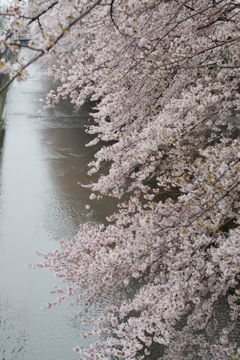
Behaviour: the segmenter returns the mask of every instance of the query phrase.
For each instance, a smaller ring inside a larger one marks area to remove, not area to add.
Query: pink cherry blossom
[[[19,56],[16,69],[10,73],[11,79],[22,76],[30,63],[41,57],[46,77],[58,81],[59,86],[46,95],[45,108],[52,107],[67,96],[77,109],[88,99],[95,102],[92,116],[94,120],[86,131],[96,136],[87,146],[101,143],[101,147],[89,165],[89,175],[98,174],[98,180],[81,185],[92,189],[90,200],[97,201],[99,197],[112,196],[121,199],[115,213],[108,217],[108,224],[95,227],[83,223],[75,239],[59,241],[59,249],[42,255],[43,261],[35,266],[49,268],[63,283],[52,290],[58,297],[47,309],[69,298],[84,308],[77,314],[82,317],[91,306],[105,303],[105,299],[111,299],[112,305],[107,305],[103,315],[88,322],[95,327],[83,337],[99,336],[100,340],[83,349],[78,346],[74,350],[84,358],[105,360],[114,358],[128,360],[160,358],[164,360],[227,359],[239,356],[239,335],[237,329],[239,314],[240,212],[240,166],[239,113],[240,105],[239,82],[239,26],[240,16],[238,0],[165,1],[159,0],[78,0],[66,1],[50,0],[42,2],[32,0],[25,12],[18,6],[4,9],[9,19],[9,31],[1,46],[9,48],[16,54],[21,46],[12,38],[24,32],[31,32],[31,40],[27,46],[34,56],[27,63]],[[220,301],[227,303],[223,328],[218,325]],[[108,166],[107,172],[102,172],[102,165]]]

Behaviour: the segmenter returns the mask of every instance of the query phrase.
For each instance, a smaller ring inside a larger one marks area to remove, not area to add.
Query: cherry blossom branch
[[[23,71],[33,63],[35,62],[45,54],[45,53],[50,51],[60,40],[65,34],[65,32],[62,32],[53,42],[53,43],[48,46],[45,50],[39,49],[33,49],[39,52],[41,52],[40,53],[29,61],[23,66],[21,68],[4,86],[0,88],[0,93],[6,89],[17,77],[19,77]],[[72,27],[78,22],[95,8],[101,1],[102,0],[96,0],[93,4],[84,11],[68,25],[68,30]],[[56,5],[57,2],[54,2],[50,8],[49,6],[49,9]],[[37,16],[35,20],[39,18],[44,12],[43,12]],[[32,22],[30,20],[29,24]]]

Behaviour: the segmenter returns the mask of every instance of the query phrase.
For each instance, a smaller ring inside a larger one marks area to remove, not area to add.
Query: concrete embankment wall
[[[7,89],[6,89],[0,93],[0,118],[1,120],[2,116],[4,105]],[[4,61],[9,61],[13,59],[13,56],[9,49],[6,50],[6,51],[1,54],[0,53],[0,58],[6,60]],[[1,88],[7,83],[9,79],[9,75],[7,74],[1,74],[0,72],[0,88]]]

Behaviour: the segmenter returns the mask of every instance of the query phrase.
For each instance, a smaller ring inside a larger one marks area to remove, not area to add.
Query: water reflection
[[[24,320],[25,312],[25,308],[18,309],[7,299],[2,296],[0,298],[0,319],[1,319],[0,323],[1,329],[0,346],[2,358],[0,359],[5,360],[19,358],[24,358],[25,354],[24,347],[26,340],[26,333],[24,329],[19,326]],[[14,337],[11,335],[14,331]],[[15,312],[12,310],[15,309]],[[8,350],[11,349],[11,351]]]
[[[48,311],[40,310],[45,303],[55,299],[48,292],[56,280],[52,273],[40,269],[30,270],[24,265],[40,261],[35,252],[53,250],[57,247],[56,239],[70,237],[76,234],[79,224],[88,221],[97,223],[103,221],[106,215],[110,213],[115,206],[114,202],[104,201],[87,211],[85,206],[89,203],[89,191],[79,186],[78,182],[86,182],[87,163],[91,160],[96,149],[86,148],[85,144],[91,139],[85,134],[84,126],[88,124],[88,106],[83,107],[77,114],[72,114],[72,106],[67,102],[60,104],[56,109],[38,113],[42,106],[38,99],[44,96],[50,85],[44,85],[41,72],[37,72],[38,67],[34,64],[30,69],[30,79],[25,83],[14,83],[8,91],[1,130],[2,156],[0,162],[1,169],[0,196],[1,209],[0,216],[0,359],[13,360],[71,360],[79,358],[71,349],[77,345],[82,345],[79,336],[79,322],[73,320],[73,315],[81,309],[75,309],[66,304]]]

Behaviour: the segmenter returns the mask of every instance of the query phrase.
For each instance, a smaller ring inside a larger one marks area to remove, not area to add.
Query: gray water
[[[39,101],[51,87],[44,82],[44,76],[36,64],[29,67],[30,79],[23,83],[13,83],[8,90],[0,132],[0,301],[0,360],[68,360],[79,359],[72,349],[77,345],[86,347],[88,343],[79,336],[85,330],[78,319],[74,319],[74,314],[81,310],[66,303],[50,310],[40,310],[46,303],[55,299],[54,295],[49,294],[53,283],[60,282],[52,273],[44,269],[30,269],[25,266],[41,260],[35,251],[43,252],[56,249],[60,238],[71,238],[75,235],[80,224],[85,222],[98,223],[104,221],[105,216],[113,211],[114,204],[105,200],[96,204],[87,210],[86,205],[91,203],[89,199],[90,191],[80,186],[77,182],[86,183],[90,180],[86,174],[87,166],[97,148],[86,148],[85,145],[91,138],[85,134],[85,125],[89,124],[89,108],[87,104],[74,115],[72,106],[66,100],[53,109],[41,112],[43,105]],[[92,310],[97,315],[98,309]]]

